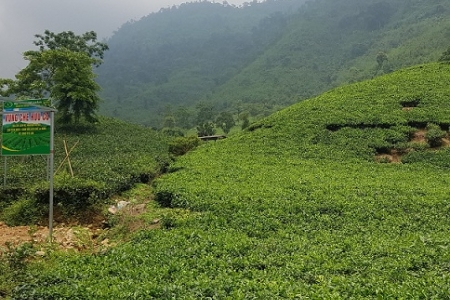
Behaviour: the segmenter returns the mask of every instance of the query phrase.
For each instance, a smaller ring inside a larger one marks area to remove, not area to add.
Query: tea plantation
[[[162,168],[169,163],[168,146],[167,138],[151,129],[110,118],[101,117],[97,124],[80,124],[76,126],[56,126],[55,130],[54,187],[54,195],[55,209],[60,213],[70,216],[77,215],[82,218],[85,212],[91,210],[98,204],[107,203],[109,197],[128,189],[136,183],[141,182],[148,182],[158,174]],[[0,194],[0,220],[5,221],[10,225],[22,225],[28,223],[38,222],[48,214],[49,189],[47,163],[46,156],[11,156],[6,158],[6,173],[2,167]]]
[[[450,65],[436,63],[410,68],[368,81],[338,88],[280,111],[253,125],[246,131],[217,142],[209,142],[177,160],[162,177],[155,181],[156,199],[163,207],[187,209],[190,213],[182,217],[168,214],[162,221],[163,229],[142,231],[131,241],[95,255],[58,255],[30,266],[20,285],[13,292],[13,299],[448,299],[450,292],[450,192],[450,148],[445,147],[450,123]],[[426,132],[424,141],[415,138],[418,131]],[[386,159],[389,155],[398,157],[397,161]],[[432,129],[440,134],[431,134]]]

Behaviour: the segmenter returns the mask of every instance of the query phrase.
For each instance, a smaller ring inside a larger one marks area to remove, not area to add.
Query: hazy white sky
[[[41,34],[47,29],[56,33],[64,31],[73,31],[78,34],[93,30],[98,34],[100,40],[108,37],[124,23],[130,20],[137,20],[160,9],[187,2],[196,2],[189,0],[0,0],[0,78],[11,78],[28,64],[21,56],[24,51],[35,49],[33,43],[35,34]],[[227,0],[231,4],[240,5],[247,0]]]

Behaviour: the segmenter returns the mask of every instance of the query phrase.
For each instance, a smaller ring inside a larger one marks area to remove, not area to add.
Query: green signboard
[[[45,110],[41,110],[34,106],[20,103],[4,102],[2,134],[2,146],[1,153],[3,156],[20,155],[46,155],[50,154],[51,113]],[[37,100],[29,100],[25,101],[41,106],[46,103],[44,98]]]
[[[3,110],[8,112],[11,111],[19,111],[34,110],[38,110],[40,105],[41,106],[48,107],[52,104],[51,103],[49,99],[32,99],[28,100],[22,100],[23,103],[5,101],[3,106]]]

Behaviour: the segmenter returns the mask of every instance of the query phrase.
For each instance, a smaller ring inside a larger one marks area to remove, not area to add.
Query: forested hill
[[[151,14],[137,22],[124,24],[108,42],[110,49],[99,72],[99,82],[104,90],[105,110],[114,115],[132,121],[142,122],[160,128],[160,118],[162,110],[169,104],[173,106],[185,105],[191,106],[236,75],[246,66],[250,64],[272,43],[282,35],[287,24],[285,14],[296,10],[305,0],[290,0],[288,1],[273,1],[260,4],[253,3],[240,8],[230,5],[206,2],[187,3]]]
[[[373,0],[271,0],[260,3],[254,1],[238,7],[225,3],[193,2],[165,9],[147,16],[138,21],[124,24],[108,41],[110,47],[103,64],[98,70],[98,80],[103,89],[102,96],[105,100],[101,112],[127,120],[156,127],[170,126],[189,127],[195,126],[198,110],[212,104],[209,116],[212,121],[220,111],[230,112],[237,118],[240,113],[247,112],[256,117],[267,114],[298,101],[320,93],[332,87],[380,75],[410,65],[437,60],[450,44],[450,2],[445,0],[393,0],[389,1]]]

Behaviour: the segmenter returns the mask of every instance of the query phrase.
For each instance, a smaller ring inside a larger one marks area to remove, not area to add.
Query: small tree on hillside
[[[202,123],[198,125],[197,126],[197,130],[198,136],[207,136],[214,135],[215,133],[214,123],[210,121]]]
[[[381,69],[383,65],[384,62],[388,60],[388,57],[386,53],[382,51],[378,52],[378,53],[376,57],[376,60],[378,65],[378,69]]]
[[[244,112],[239,115],[240,120],[242,120],[241,129],[243,130],[245,129],[250,125],[249,114],[248,112]]]
[[[196,120],[198,136],[204,136],[213,135],[215,132],[214,115],[215,115],[213,106],[210,104],[202,102],[197,105],[197,116]]]
[[[443,62],[450,63],[450,47],[444,52],[443,53],[439,59],[439,61]]]
[[[60,116],[58,120],[62,123],[78,123],[82,117],[89,122],[97,121],[96,112],[99,107],[100,99],[96,92],[100,90],[99,86],[94,80],[95,76],[91,66],[98,66],[102,63],[103,54],[108,48],[107,44],[96,42],[96,33],[92,31],[79,36],[70,31],[56,34],[46,30],[44,35],[35,35],[39,39],[33,43],[39,47],[38,51],[31,50],[24,53],[24,58],[30,63],[16,75],[16,80],[1,79],[2,95],[12,95],[37,98],[49,96],[54,102]]]
[[[196,122],[198,125],[209,121],[213,121],[215,117],[215,114],[213,105],[208,103],[202,102],[200,102],[196,107],[197,111]]]
[[[225,134],[228,134],[232,127],[235,126],[235,122],[232,114],[228,112],[221,112],[219,116],[217,117],[216,122],[217,126],[219,126],[223,130]]]

